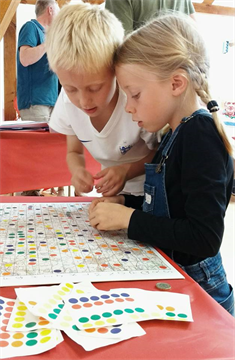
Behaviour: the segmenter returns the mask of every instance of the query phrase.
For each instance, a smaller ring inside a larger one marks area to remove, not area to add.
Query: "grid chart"
[[[0,286],[7,286],[59,283],[63,281],[81,281],[85,279],[92,281],[110,281],[154,279],[184,278],[159,252],[149,245],[128,239],[125,230],[113,231],[98,231],[90,226],[88,214],[89,203],[13,203],[0,204],[0,271],[1,275]]]

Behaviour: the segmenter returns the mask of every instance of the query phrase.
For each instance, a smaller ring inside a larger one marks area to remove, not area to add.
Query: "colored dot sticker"
[[[180,318],[184,319],[187,318],[187,315],[182,313],[179,313],[177,316]]]
[[[175,314],[171,312],[167,312],[166,315],[167,316],[171,317],[175,317]]]
[[[114,310],[114,312],[112,312],[116,315],[120,315],[124,313],[123,312],[122,310]]]
[[[89,320],[89,319],[85,317],[81,317],[80,319],[79,317],[79,322],[84,323],[88,322]]]
[[[112,316],[112,313],[108,312],[106,312],[102,314],[103,317],[108,318]]]
[[[24,343],[21,341],[15,341],[11,343],[11,346],[17,348],[21,347]]]
[[[35,326],[36,326],[36,322],[30,322],[26,324],[25,327],[27,328],[31,328]]]

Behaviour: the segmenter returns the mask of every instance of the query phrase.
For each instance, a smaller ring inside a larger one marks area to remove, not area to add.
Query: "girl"
[[[132,114],[133,121],[137,122],[138,126],[150,132],[155,132],[167,125],[170,129],[163,140],[151,164],[145,164],[146,175],[144,198],[120,195],[115,197],[95,199],[90,208],[90,224],[100,230],[127,228],[129,238],[147,242],[161,249],[177,263],[215,299],[233,315],[234,309],[233,290],[227,281],[219,250],[223,238],[225,212],[230,198],[233,179],[233,168],[231,156],[232,148],[217,117],[218,104],[211,97],[208,87],[208,63],[204,43],[193,22],[179,14],[175,15],[169,14],[154,20],[130,35],[116,53],[115,63],[118,82],[127,95],[126,111]],[[209,111],[201,108],[199,100],[206,104]]]

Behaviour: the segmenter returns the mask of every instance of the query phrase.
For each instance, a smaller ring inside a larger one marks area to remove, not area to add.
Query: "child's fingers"
[[[94,175],[93,177],[95,180],[99,179],[104,176],[105,176],[106,172],[107,174],[107,169],[105,169],[101,171]]]
[[[118,194],[120,190],[120,187],[118,186],[113,186],[113,187],[108,189],[108,190],[102,192],[103,197],[107,197],[114,196]]]
[[[94,209],[96,206],[98,202],[103,201],[100,199],[96,199],[92,201],[89,207],[89,214],[91,214],[91,213]]]
[[[100,181],[96,183],[95,187],[98,191],[99,190],[104,187],[109,183],[108,179],[105,177],[103,177]]]

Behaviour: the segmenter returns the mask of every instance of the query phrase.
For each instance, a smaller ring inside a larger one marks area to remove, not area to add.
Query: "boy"
[[[98,180],[96,190],[106,196],[115,195],[123,189],[124,193],[139,195],[143,193],[144,169],[144,163],[151,161],[156,143],[156,134],[148,133],[130,121],[131,115],[125,112],[126,99],[123,92],[118,88],[112,64],[113,53],[123,40],[124,32],[122,25],[116,17],[108,11],[97,6],[86,3],[81,3],[74,5],[68,5],[63,8],[47,32],[46,41],[47,56],[52,70],[57,74],[63,88],[54,109],[49,126],[56,131],[67,135],[67,163],[72,176],[72,182],[77,193],[84,192],[90,192],[93,188],[94,180]],[[85,168],[83,152],[84,145],[94,158],[101,163],[104,169],[93,177]]]

